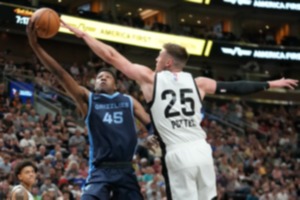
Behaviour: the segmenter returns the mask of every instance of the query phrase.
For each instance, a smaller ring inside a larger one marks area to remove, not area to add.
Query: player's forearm
[[[265,90],[267,90],[270,86],[268,82],[250,81],[237,81],[233,82],[217,82],[216,90],[215,93],[218,94],[235,94],[242,95],[254,93],[259,92]]]
[[[95,54],[101,58],[106,62],[111,64],[111,59],[112,59],[116,52],[116,50],[110,46],[104,43],[103,42],[96,39],[85,33],[82,36],[82,38],[86,43],[92,50]]]
[[[54,75],[59,78],[61,78],[63,73],[67,73],[66,72],[51,56],[47,53],[45,51],[39,44],[35,44],[37,45],[32,45],[32,48],[39,59],[46,68]]]

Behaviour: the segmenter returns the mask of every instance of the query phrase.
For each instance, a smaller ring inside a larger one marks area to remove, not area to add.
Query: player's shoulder
[[[26,189],[19,185],[14,187],[13,188],[11,194],[11,199],[14,200],[27,200],[29,199]]]

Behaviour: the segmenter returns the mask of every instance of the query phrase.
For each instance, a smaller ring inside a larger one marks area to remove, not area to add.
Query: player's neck
[[[182,68],[175,67],[171,67],[170,69],[169,67],[169,71],[173,73],[175,73],[182,72]]]
[[[32,186],[27,184],[23,182],[21,184],[27,191],[31,191]]]

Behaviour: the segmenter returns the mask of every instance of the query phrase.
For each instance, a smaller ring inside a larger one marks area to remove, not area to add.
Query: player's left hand
[[[157,141],[157,136],[153,135],[151,135],[147,137],[146,140],[145,144],[148,149],[154,153],[156,152],[155,149],[155,148],[159,146],[158,139]]]
[[[37,44],[37,36],[36,31],[34,27],[34,22],[30,19],[28,24],[26,28],[26,30],[29,42],[30,45],[33,46]]]
[[[292,79],[288,79],[283,78],[276,80],[272,81],[268,81],[270,88],[281,88],[285,87],[291,89],[296,89],[294,88],[298,86],[298,80]]]

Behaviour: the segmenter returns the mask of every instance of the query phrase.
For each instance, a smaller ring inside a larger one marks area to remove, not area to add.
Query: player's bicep
[[[112,62],[111,64],[119,70],[130,79],[134,80],[138,82],[147,82],[149,78],[153,73],[153,71],[149,68],[145,66],[141,65],[135,64],[129,61],[129,60],[122,56],[118,57],[115,57]]]
[[[196,84],[200,93],[202,99],[204,98],[205,94],[214,94],[216,90],[216,81],[212,79],[203,77],[199,77],[195,79]]]

